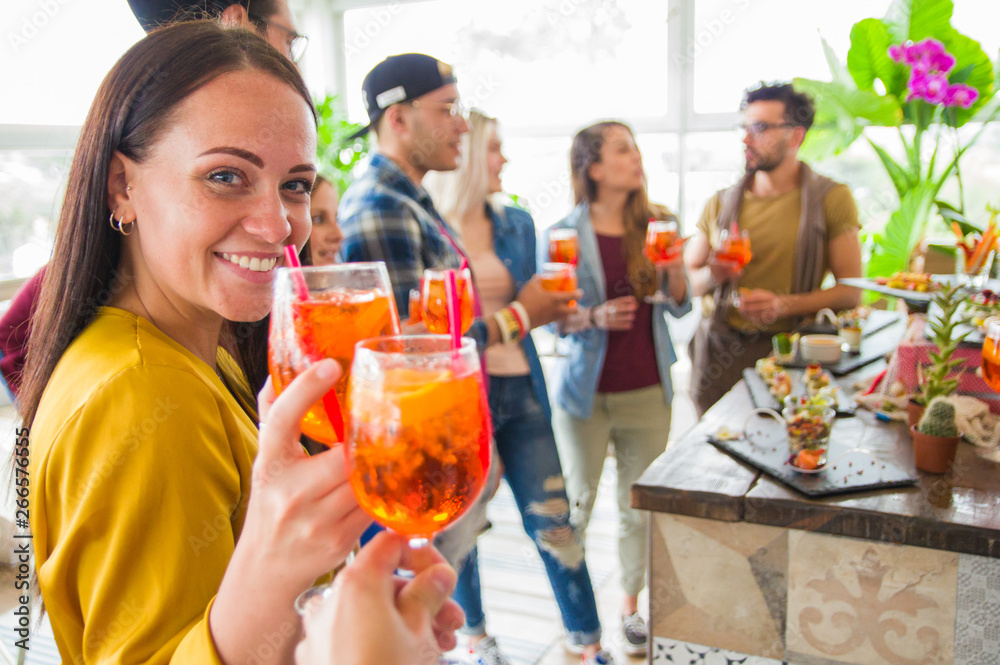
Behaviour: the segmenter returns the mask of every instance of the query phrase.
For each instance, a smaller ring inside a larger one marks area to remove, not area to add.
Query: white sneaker
[[[641,616],[637,612],[622,618],[621,630],[622,640],[622,648],[624,652],[631,656],[638,656],[646,654],[648,642],[648,635],[646,625]]]
[[[488,636],[470,647],[470,652],[473,656],[477,665],[510,665],[508,661],[502,653],[493,636]]]
[[[615,662],[613,656],[607,651],[602,649],[591,658],[582,658],[582,665],[614,665]]]

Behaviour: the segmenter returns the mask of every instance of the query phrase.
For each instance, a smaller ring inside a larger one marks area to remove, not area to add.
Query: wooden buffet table
[[[975,456],[971,444],[961,443],[953,470],[945,475],[920,474],[919,486],[810,499],[710,445],[705,436],[723,426],[739,431],[753,405],[742,381],[691,430],[667,449],[632,487],[632,506],[650,511],[649,617],[651,662],[831,665],[1000,664],[1000,467]],[[868,426],[839,417],[834,429],[855,427],[860,445],[904,469],[914,470],[910,437],[903,424],[878,422],[871,413],[859,409],[857,418]],[[839,382],[847,387],[853,379],[878,373],[884,362],[863,369]]]

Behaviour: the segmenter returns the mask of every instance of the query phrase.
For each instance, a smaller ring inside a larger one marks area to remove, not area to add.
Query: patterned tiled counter
[[[1000,665],[1000,467],[977,458],[968,444],[962,444],[953,471],[942,476],[921,474],[919,487],[809,499],[707,444],[704,436],[724,423],[738,427],[752,406],[742,384],[738,384],[693,430],[671,446],[632,487],[632,505],[650,511],[649,609],[652,663],[719,665],[791,664],[798,665]],[[864,444],[891,462],[912,467],[910,439],[901,425],[876,423],[868,414],[858,415],[868,421]]]

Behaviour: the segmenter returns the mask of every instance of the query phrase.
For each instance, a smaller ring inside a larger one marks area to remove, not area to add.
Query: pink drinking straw
[[[303,276],[301,272],[297,271],[290,271],[290,274],[296,294],[299,300],[305,301],[309,299],[309,292]],[[289,245],[284,247],[285,263],[289,268],[302,268],[294,245]]]
[[[332,389],[324,395],[322,399],[325,410],[339,442],[344,442],[344,422],[341,408],[336,396],[335,391]],[[301,301],[309,301],[309,292],[303,275],[300,270],[291,270],[290,274],[297,298]],[[286,265],[291,268],[302,268],[294,245],[289,245],[284,248]],[[315,362],[322,358],[314,358]]]
[[[455,270],[449,269],[446,273],[445,281],[447,314],[453,355],[457,355],[461,342],[461,326],[460,307],[458,297],[457,277]]]

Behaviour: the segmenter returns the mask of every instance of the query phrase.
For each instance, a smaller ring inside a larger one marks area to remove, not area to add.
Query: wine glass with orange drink
[[[473,339],[463,337],[456,349],[447,335],[414,335],[368,339],[357,344],[348,390],[349,411],[345,449],[350,481],[360,506],[380,524],[410,538],[411,547],[424,548],[434,534],[451,524],[471,506],[484,487],[490,462],[492,428],[479,357]]]
[[[741,230],[734,224],[728,229],[723,229],[720,233],[719,244],[713,251],[716,260],[731,263],[740,271],[750,262],[752,257],[749,233],[745,230]],[[723,285],[722,302],[728,302],[735,307],[740,307],[740,296],[739,291],[736,287],[737,277]]]
[[[549,239],[548,261],[552,263],[562,263],[576,266],[578,262],[579,248],[577,230],[570,228],[559,228],[550,230]]]
[[[671,303],[671,298],[662,290],[663,272],[665,265],[679,259],[684,240],[680,238],[678,224],[674,221],[659,221],[651,219],[647,225],[644,253],[653,264],[656,270],[656,278],[657,288],[654,294],[645,298],[647,303]]]
[[[448,320],[447,305],[448,300],[446,284],[450,270],[425,270],[421,286],[421,296],[420,305],[422,321],[430,332],[436,334],[446,334],[450,332]],[[469,331],[474,319],[474,297],[471,273],[468,268],[455,271],[461,327],[461,335]]]
[[[400,333],[400,323],[385,263],[373,262],[294,268],[279,268],[275,277],[269,336],[269,370],[275,390],[279,394],[300,373],[322,358],[333,358],[340,363],[343,373],[331,394],[310,408],[301,423],[302,432],[313,439],[330,446],[342,441],[343,431],[342,413],[355,344],[362,339]]]
[[[547,262],[543,264],[539,275],[542,287],[547,291],[562,292],[569,292],[577,290],[578,282],[575,265],[568,263]],[[558,331],[553,344],[552,353],[540,354],[546,357],[566,357],[558,349]],[[572,308],[576,306],[576,300],[568,302],[568,306]]]

